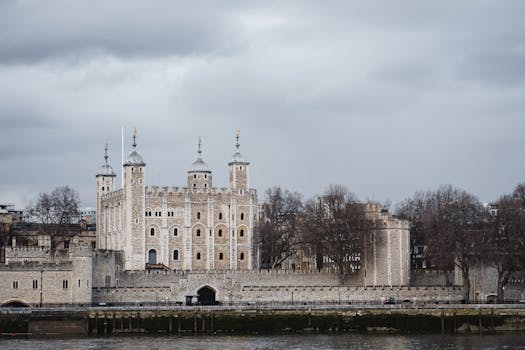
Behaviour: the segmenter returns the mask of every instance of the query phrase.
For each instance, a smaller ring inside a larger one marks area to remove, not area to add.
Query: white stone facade
[[[162,187],[156,186],[146,187],[146,165],[135,149],[136,145],[134,140],[134,149],[124,166],[123,177],[123,188],[115,190],[115,174],[107,163],[102,167],[97,175],[97,248],[104,250],[120,250],[124,252],[125,270],[143,270],[148,266],[161,264],[172,270],[251,270],[255,264],[253,249],[253,233],[255,221],[257,217],[257,197],[255,189],[249,187],[249,163],[242,158],[237,137],[236,151],[232,160],[228,163],[229,179],[229,188],[217,188],[212,186],[212,173],[201,158],[200,141],[198,158],[189,169],[187,187]]]

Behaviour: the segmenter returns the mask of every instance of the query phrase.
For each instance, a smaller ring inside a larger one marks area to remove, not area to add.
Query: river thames
[[[169,349],[191,349],[214,350],[237,349],[286,349],[290,350],[309,349],[323,350],[340,349],[450,349],[525,349],[525,334],[518,333],[514,334],[492,335],[387,335],[354,334],[334,335],[281,335],[229,336],[225,335],[213,336],[150,336],[117,337],[101,338],[62,338],[10,339],[6,338],[0,339],[0,349],[4,350],[19,349],[99,349],[123,349],[127,350],[142,349],[154,350]]]

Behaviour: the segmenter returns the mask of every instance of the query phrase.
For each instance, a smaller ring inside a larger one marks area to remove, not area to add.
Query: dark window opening
[[[201,232],[200,229],[197,229],[196,234],[196,236],[200,236]]]
[[[197,252],[196,257],[197,260],[200,260],[201,258],[201,253],[199,252]]]
[[[179,252],[178,250],[174,250],[173,253],[173,260],[179,260]]]

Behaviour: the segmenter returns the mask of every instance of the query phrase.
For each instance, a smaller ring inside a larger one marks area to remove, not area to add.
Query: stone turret
[[[97,247],[100,249],[107,249],[107,241],[105,235],[102,233],[105,232],[104,217],[102,213],[102,209],[101,198],[103,195],[114,191],[115,180],[116,176],[114,171],[112,167],[108,163],[108,146],[106,143],[105,148],[105,156],[104,154],[105,163],[100,167],[96,177],[97,189],[96,193],[97,199],[97,220],[96,224],[97,234]]]
[[[146,261],[145,244],[145,172],[146,164],[136,150],[136,130],[133,136],[133,150],[124,165],[124,171],[123,188],[125,205],[124,209],[125,213],[124,239],[125,265],[125,270],[144,270]]]
[[[229,179],[230,189],[240,195],[246,195],[249,188],[249,165],[250,163],[243,158],[240,152],[240,146],[239,142],[240,132],[236,131],[236,137],[235,152],[232,159],[228,164],[229,168]]]
[[[201,139],[199,136],[198,149],[198,153],[197,160],[193,163],[191,167],[188,171],[188,188],[193,189],[206,189],[212,187],[212,173],[207,164],[207,163],[202,160]]]

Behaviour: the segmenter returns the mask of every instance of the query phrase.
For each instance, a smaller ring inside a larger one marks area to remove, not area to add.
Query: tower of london
[[[142,270],[153,267],[174,270],[250,270],[256,265],[253,250],[253,234],[255,221],[257,217],[257,195],[255,189],[250,188],[250,162],[244,159],[240,152],[239,133],[237,133],[234,154],[228,164],[229,180],[229,188],[219,188],[212,186],[213,173],[203,159],[200,138],[197,157],[187,172],[187,183],[185,187],[146,186],[146,163],[137,150],[136,133],[133,137],[132,151],[123,165],[123,188],[115,189],[116,174],[108,162],[107,146],[105,156],[105,162],[100,168],[96,176],[97,192],[97,214],[96,233],[98,249],[122,251],[124,255],[124,270]]]

